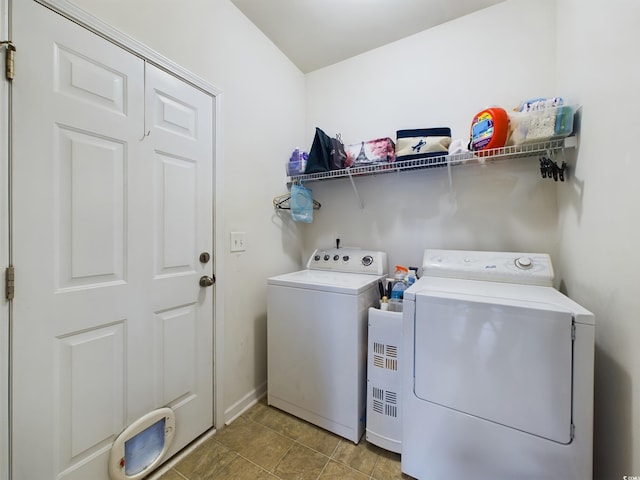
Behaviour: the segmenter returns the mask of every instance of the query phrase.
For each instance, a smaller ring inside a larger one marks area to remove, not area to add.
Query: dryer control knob
[[[373,257],[369,255],[366,255],[362,260],[362,264],[365,266],[370,266],[373,262]]]
[[[523,269],[529,269],[533,267],[533,260],[529,257],[520,257],[515,260],[515,264],[518,268]]]

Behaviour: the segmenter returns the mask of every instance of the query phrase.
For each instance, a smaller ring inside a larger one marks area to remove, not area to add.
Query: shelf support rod
[[[360,197],[357,190],[355,183],[351,174],[350,170],[347,170],[348,175],[353,189],[358,202],[361,210],[365,208]]]

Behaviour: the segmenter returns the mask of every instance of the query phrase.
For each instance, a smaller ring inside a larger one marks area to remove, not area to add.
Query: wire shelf
[[[305,181],[303,182],[367,175],[371,175],[439,167],[450,165],[460,165],[476,163],[482,163],[488,160],[511,159],[529,157],[539,155],[551,155],[567,148],[575,148],[577,144],[575,137],[548,140],[543,142],[485,150],[478,152],[467,152],[456,154],[387,163],[365,165],[330,171],[308,174],[289,176],[291,182]]]

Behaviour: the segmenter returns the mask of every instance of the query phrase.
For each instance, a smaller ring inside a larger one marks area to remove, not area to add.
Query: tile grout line
[[[333,458],[333,456],[337,450],[342,440],[339,440],[338,442],[331,453],[332,454],[328,456],[328,459],[325,464],[316,478],[316,480],[320,479],[322,475]],[[320,453],[322,452],[317,452]]]
[[[165,473],[165,474],[171,472],[169,471],[174,471],[178,476],[186,480],[189,480],[188,477],[185,476],[180,472],[174,468],[172,468],[166,472]]]
[[[235,450],[228,447],[220,442],[216,441],[215,443],[220,446],[226,449],[235,455],[226,463],[218,464],[221,470],[225,469],[235,461],[239,457],[248,460],[243,457]],[[181,477],[187,480],[192,480],[177,469],[178,463],[172,469]],[[258,467],[263,468],[258,465]]]
[[[353,471],[367,476],[368,480],[377,480],[374,476],[375,468],[380,461],[380,457],[377,456],[370,474],[368,475],[361,471],[352,467],[348,464],[333,458],[340,445],[344,441],[342,438],[338,438],[338,442],[330,454],[328,455],[316,449],[282,433],[268,425],[266,425],[250,417],[247,417],[248,421],[267,429],[288,440],[323,456],[329,458],[316,480],[318,480],[327,467],[331,460],[348,468]],[[291,449],[293,446],[292,444],[287,450],[279,459],[278,461],[272,469],[268,471],[259,465],[244,457],[234,450],[233,451],[246,460],[272,475],[280,479],[274,472],[277,466]],[[307,423],[303,420],[295,417],[295,419]]]
[[[233,450],[234,454],[235,452],[237,456],[238,457],[252,464],[260,469],[270,475],[272,475],[280,480],[280,476],[279,478],[272,470],[268,470],[250,459]],[[281,458],[276,465],[281,461]]]
[[[282,461],[286,455],[290,452],[293,447],[293,442],[292,444],[281,456],[270,471],[268,472],[276,476],[277,476],[274,472],[276,471],[275,470]],[[288,437],[283,437],[286,438]]]
[[[369,476],[369,480],[375,480],[375,477],[373,476],[377,465],[380,460],[380,456],[376,456],[376,460],[375,461],[370,475]]]
[[[328,455],[296,439],[283,434],[277,430],[269,426],[256,421],[250,418],[250,421],[270,430],[275,433],[282,437],[310,450],[314,452],[329,458],[332,459],[332,455],[334,454],[342,439],[338,437],[338,443],[330,455]],[[302,419],[298,419],[302,421]]]
[[[282,456],[278,461],[271,471],[267,472],[279,478],[274,472],[276,468],[286,455],[292,448],[294,444],[298,445],[321,455],[327,459],[327,460],[316,480],[318,480],[324,472],[331,461],[344,465],[357,472],[362,473],[346,464],[335,459],[333,457],[337,450],[343,440],[339,437],[337,443],[330,454],[328,455],[312,447],[301,442],[297,439],[285,435],[271,427],[255,420],[252,418],[247,418],[252,422],[271,431],[284,438],[293,442],[293,443]],[[301,419],[296,419],[301,421],[305,421]],[[258,465],[258,467],[263,468]]]
[[[230,449],[230,451],[234,452],[237,456],[245,460],[259,468],[261,470],[266,472],[267,474],[272,475],[280,480],[280,478],[274,473],[275,469],[286,455],[291,449],[293,444],[287,448],[287,449],[281,456],[270,470],[268,470],[262,466],[256,463],[250,459],[244,456],[234,449]],[[255,424],[267,429],[288,440],[295,442],[295,440],[291,439],[275,430],[254,420],[254,419],[250,417],[245,417],[248,421]],[[226,445],[217,442],[224,446]]]
[[[377,480],[374,476],[375,468],[378,464],[380,460],[379,454],[377,455],[371,472],[369,475],[333,457],[340,445],[344,440],[343,438],[339,438],[337,443],[332,452],[328,455],[313,448],[295,439],[282,434],[278,431],[271,427],[255,420],[253,418],[249,418],[250,421],[256,424],[268,429],[281,436],[294,442],[294,443],[327,457],[329,459],[323,468],[320,474],[317,478],[319,479],[331,460],[332,460],[339,464],[343,465],[356,472],[367,476],[368,480]],[[305,422],[304,420],[295,417],[298,421]],[[283,459],[281,458],[279,462]]]
[[[331,457],[300,442],[296,439],[287,436],[265,424],[260,423],[252,418],[248,418],[249,421],[269,430],[281,437],[292,442],[292,444],[281,456],[275,464],[269,471],[249,459],[236,452],[240,457],[255,465],[261,469],[281,480],[275,473],[275,470],[285,457],[291,450],[295,444],[308,449],[327,458],[324,469],[331,459]],[[332,453],[332,454],[336,451],[339,441]]]

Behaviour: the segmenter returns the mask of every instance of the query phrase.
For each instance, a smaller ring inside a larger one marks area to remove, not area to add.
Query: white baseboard
[[[258,402],[261,398],[265,396],[267,392],[267,381],[248,393],[235,403],[224,411],[224,421],[225,425],[228,425],[243,413]]]

